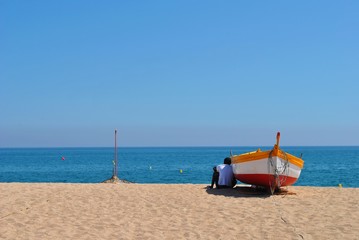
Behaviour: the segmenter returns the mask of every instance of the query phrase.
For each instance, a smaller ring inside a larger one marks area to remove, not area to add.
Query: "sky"
[[[118,142],[120,146],[249,146],[274,145],[277,131],[281,131],[281,144],[289,146],[326,146],[359,145],[359,1],[193,1],[93,1],[89,0],[33,1],[1,0],[0,5],[0,147],[112,147],[114,130],[118,128]]]

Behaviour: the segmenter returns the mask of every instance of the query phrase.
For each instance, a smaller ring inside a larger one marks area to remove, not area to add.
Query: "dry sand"
[[[359,239],[359,188],[289,187],[289,194],[271,196],[243,187],[233,189],[207,190],[205,185],[166,185],[144,184],[94,184],[0,183],[0,239]]]

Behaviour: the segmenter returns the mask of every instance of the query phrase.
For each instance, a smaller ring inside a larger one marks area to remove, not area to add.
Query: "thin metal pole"
[[[117,149],[117,129],[115,129],[115,165],[114,174],[117,178],[118,172],[118,164]]]

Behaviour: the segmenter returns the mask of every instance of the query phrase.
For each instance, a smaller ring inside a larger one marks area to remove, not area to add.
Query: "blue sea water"
[[[83,183],[98,183],[111,177],[113,169],[114,148],[3,148],[0,151],[0,182],[60,182]],[[212,172],[212,167],[223,162],[224,158],[229,155],[231,149],[234,155],[255,150],[259,147],[173,147],[159,148],[118,148],[119,170],[119,177],[135,183],[195,183],[206,184],[210,183]],[[295,185],[306,186],[336,186],[340,183],[345,187],[359,187],[359,147],[282,147],[282,149],[298,157],[303,152],[304,166],[300,177]],[[265,150],[271,147],[260,147]]]

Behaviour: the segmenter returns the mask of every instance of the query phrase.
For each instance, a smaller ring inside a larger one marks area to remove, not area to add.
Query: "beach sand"
[[[288,187],[288,194],[270,196],[247,187],[238,187],[234,189],[215,189],[207,190],[205,185],[179,184],[79,184],[31,183],[0,183],[0,239],[359,239],[359,188]]]

